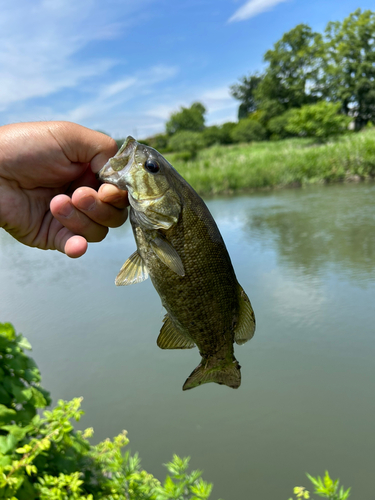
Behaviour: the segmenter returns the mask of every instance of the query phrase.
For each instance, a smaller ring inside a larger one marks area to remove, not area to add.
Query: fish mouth
[[[126,180],[126,175],[134,161],[134,155],[137,148],[137,141],[129,135],[119,150],[114,157],[110,158],[100,171],[96,174],[96,178],[105,183],[113,184],[119,188],[119,189],[128,190],[129,183]]]

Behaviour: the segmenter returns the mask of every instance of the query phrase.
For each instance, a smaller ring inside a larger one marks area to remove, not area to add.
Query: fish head
[[[170,187],[168,180],[168,167],[171,167],[161,154],[154,149],[145,145],[138,143],[133,137],[128,136],[116,155],[108,161],[98,173],[98,178],[103,182],[116,185],[120,189],[127,190],[132,198],[138,201],[158,198],[164,194]]]
[[[164,157],[155,149],[137,142],[133,137],[129,136],[114,157],[109,160],[98,173],[98,178],[103,182],[112,184],[121,189],[128,191],[130,204],[137,214],[142,214],[142,221],[150,226],[152,220],[158,221],[152,224],[152,228],[168,228],[177,221],[181,205],[179,196],[173,188],[173,176],[177,173]]]

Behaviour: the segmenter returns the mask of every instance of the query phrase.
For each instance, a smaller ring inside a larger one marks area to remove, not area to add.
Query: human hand
[[[107,233],[109,227],[117,227],[123,224],[127,218],[128,194],[111,185],[105,184],[101,186],[95,175],[111,156],[117,152],[116,142],[106,135],[69,122],[37,122],[0,126],[0,226],[21,242],[27,245],[44,249],[56,249],[73,258],[82,256],[87,250],[88,242],[97,242],[103,240]]]

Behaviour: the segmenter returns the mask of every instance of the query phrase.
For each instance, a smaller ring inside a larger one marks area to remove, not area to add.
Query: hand
[[[82,256],[87,250],[87,242],[97,242],[103,240],[108,231],[108,227],[117,227],[123,224],[127,217],[128,193],[108,184],[100,186],[94,175],[117,151],[116,142],[106,135],[69,122],[40,122],[9,125],[0,127],[0,226],[21,242],[27,245],[44,249],[56,249],[73,258]]]

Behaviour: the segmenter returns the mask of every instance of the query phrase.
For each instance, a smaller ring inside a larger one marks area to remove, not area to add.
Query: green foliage
[[[195,102],[189,108],[181,107],[180,111],[173,113],[172,114],[166,124],[166,130],[167,134],[172,135],[180,131],[187,131],[200,132],[204,130],[205,124],[205,116],[206,110],[204,106],[199,102]]]
[[[369,10],[363,12],[358,9],[341,22],[329,22],[325,31],[326,37],[325,54],[324,83],[327,95],[332,101],[340,103],[344,112],[355,117],[356,130],[362,128],[369,120],[375,121],[375,53],[374,49],[375,37],[375,13]]]
[[[232,137],[234,142],[243,142],[260,141],[266,139],[266,131],[262,125],[257,121],[251,118],[246,118],[239,121],[237,125],[233,128],[232,133]]]
[[[214,144],[220,144],[222,141],[222,134],[221,130],[219,126],[213,125],[215,126],[206,127],[204,131],[203,132],[203,138],[205,146],[211,146]]]
[[[354,119],[356,131],[360,129],[370,121],[375,122],[375,12],[358,9],[341,22],[329,22],[323,34],[313,32],[308,25],[301,24],[284,34],[280,40],[275,43],[274,47],[266,52],[264,59],[267,64],[264,73],[260,76],[256,74],[241,78],[239,82],[231,87],[231,94],[241,102],[239,109],[239,118],[244,118],[249,113],[260,109],[265,112],[261,122],[265,127],[272,118],[281,115],[284,111],[323,101],[338,103],[341,111]]]
[[[264,77],[257,74],[249,75],[249,77],[243,77],[240,79],[240,83],[232,85],[230,88],[230,92],[233,97],[237,99],[241,102],[238,112],[238,119],[240,120],[247,117],[249,113],[253,112],[257,109],[258,105],[255,95],[256,90],[263,78]]]
[[[335,104],[322,101],[316,104],[303,106],[299,109],[290,110],[287,116],[287,122],[285,128],[286,131],[298,136],[314,137],[320,140],[324,140],[330,137],[347,131],[351,118],[339,113],[340,103]]]
[[[315,488],[314,493],[320,496],[329,500],[347,500],[350,495],[350,487],[345,491],[342,485],[338,491],[339,483],[339,479],[332,480],[330,476],[327,470],[323,479],[320,476],[314,477],[308,474],[306,474],[314,486]],[[302,487],[294,487],[294,493],[297,499],[309,499],[310,495],[309,491]],[[293,500],[292,498],[288,500]]]
[[[220,144],[231,144],[233,143],[232,132],[236,125],[236,123],[232,122],[226,122],[220,126]]]
[[[182,130],[178,132],[171,137],[169,141],[169,148],[171,151],[184,152],[189,152],[190,158],[194,158],[199,150],[204,148],[205,144],[204,139],[202,133]]]
[[[138,141],[143,144],[145,144],[163,153],[163,152],[168,151],[168,146],[169,136],[166,134],[157,134],[144,140],[143,140]]]
[[[345,134],[332,141],[325,143],[317,143],[315,139],[307,138],[294,138],[277,141],[252,142],[251,144],[217,145],[201,150],[196,158],[186,162],[181,161],[167,153],[167,158],[199,194],[215,194],[275,187],[292,186],[299,186],[313,183],[338,182],[349,180],[354,176],[359,179],[375,179],[375,130],[371,129],[355,134]]]
[[[289,122],[290,113],[294,110],[289,110],[284,113],[269,120],[267,127],[271,135],[271,140],[277,140],[286,138],[295,135],[299,135],[287,130],[287,126]]]
[[[79,421],[84,412],[80,409],[82,399],[76,398],[69,402],[60,400],[55,408],[50,411],[45,411],[42,417],[36,414],[36,408],[44,408],[50,404],[49,393],[40,387],[40,374],[34,362],[24,353],[24,349],[31,349],[30,343],[21,335],[17,335],[12,324],[0,324],[0,380],[1,400],[4,404],[0,404],[0,499],[17,500],[165,500],[199,500],[209,498],[213,486],[201,480],[201,471],[187,472],[189,458],[174,457],[167,467],[171,475],[166,478],[164,485],[141,468],[139,456],[121,452],[128,442],[125,430],[112,440],[108,439],[92,447],[88,440],[93,434],[93,429],[74,432],[72,420]]]

